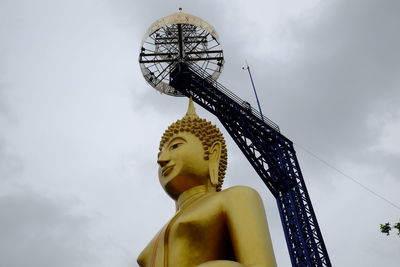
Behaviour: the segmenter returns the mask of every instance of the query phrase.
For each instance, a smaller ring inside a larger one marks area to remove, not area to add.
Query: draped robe
[[[206,262],[222,260],[240,263],[244,265],[261,266],[276,266],[264,210],[262,202],[257,192],[250,188],[241,186],[237,186],[218,192],[206,192],[203,187],[194,187],[183,193],[178,200],[179,209],[175,215],[159,232],[150,242],[138,257],[138,262],[141,267],[179,267],[196,266]]]

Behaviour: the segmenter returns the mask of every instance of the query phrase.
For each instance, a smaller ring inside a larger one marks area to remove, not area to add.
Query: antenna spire
[[[253,80],[251,73],[250,68],[247,62],[247,60],[245,61],[246,65],[246,66],[241,68],[244,70],[247,69],[249,74],[253,89],[253,90],[255,94],[256,99],[258,106],[262,121],[264,122],[264,118],[261,107],[258,97],[257,93]]]

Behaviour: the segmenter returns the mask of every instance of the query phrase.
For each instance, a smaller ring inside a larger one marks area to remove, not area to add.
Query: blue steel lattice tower
[[[199,18],[184,13],[178,12],[157,21],[150,27],[142,43],[142,47],[139,59],[144,77],[153,87],[162,92],[170,95],[191,97],[198,104],[216,116],[225,128],[276,199],[291,260],[292,266],[331,266],[331,264],[300,168],[292,142],[281,134],[278,126],[220,84],[215,81],[223,67],[223,53],[219,46],[219,40],[214,28]]]

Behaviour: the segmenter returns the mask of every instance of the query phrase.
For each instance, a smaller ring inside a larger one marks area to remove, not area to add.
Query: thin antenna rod
[[[264,118],[261,108],[260,104],[256,90],[253,80],[251,73],[250,68],[247,62],[247,59],[246,61],[246,67],[242,67],[243,71],[245,69],[247,69],[251,80],[252,86],[254,91],[258,106],[261,117],[263,122],[264,122]]]

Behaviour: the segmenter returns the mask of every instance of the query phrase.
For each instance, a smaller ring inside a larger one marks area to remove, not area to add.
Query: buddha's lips
[[[175,165],[170,165],[172,166],[167,166],[162,169],[162,176],[167,176],[172,170]]]

